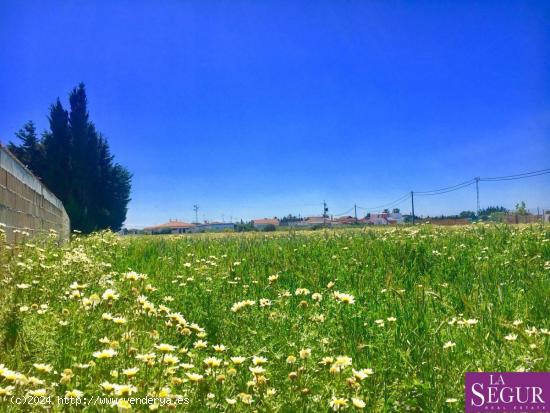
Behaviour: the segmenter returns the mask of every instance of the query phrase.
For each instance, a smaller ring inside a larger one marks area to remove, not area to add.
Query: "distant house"
[[[333,224],[346,225],[350,225],[355,224],[359,221],[354,217],[350,216],[342,216],[344,217],[339,217],[333,220]]]
[[[182,221],[176,220],[170,220],[166,223],[154,226],[146,227],[144,229],[145,234],[179,234],[189,232],[195,227],[195,224],[187,223]]]
[[[369,218],[366,219],[366,223],[369,225],[387,225],[404,224],[404,217],[399,213],[393,213],[383,212],[381,213],[371,213]]]
[[[328,217],[318,216],[308,216],[310,217],[305,217],[303,220],[299,221],[293,223],[292,226],[297,227],[314,227],[324,225],[328,226],[331,225],[332,220]]]
[[[404,217],[400,214],[402,213],[396,212],[398,213],[389,213],[387,219],[389,224],[400,224],[404,223]]]
[[[330,219],[329,217],[317,216],[310,216],[305,218],[305,221],[306,225],[319,225],[326,224],[330,223]]]
[[[266,218],[262,219],[256,219],[251,221],[253,225],[256,229],[261,230],[265,229],[266,227],[270,225],[274,225],[276,227],[280,226],[279,225],[279,220],[277,219],[271,219]]]
[[[220,231],[233,230],[235,226],[234,223],[228,222],[230,223],[224,222],[204,222],[206,223],[195,225],[195,227],[191,229],[191,232],[213,232]]]
[[[387,213],[371,213],[369,218],[367,220],[367,224],[370,225],[388,225],[389,223],[388,218],[389,214]]]

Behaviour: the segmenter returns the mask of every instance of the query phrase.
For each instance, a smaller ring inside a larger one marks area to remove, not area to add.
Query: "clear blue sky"
[[[323,198],[335,214],[349,209],[354,203],[369,208],[395,199],[411,189],[420,191],[454,184],[476,176],[499,176],[550,167],[550,3],[522,1],[453,2],[369,1],[47,1],[0,1],[0,139],[5,143],[26,120],[33,119],[41,130],[47,127],[47,108],[59,95],[66,104],[68,91],[82,80],[87,86],[91,118],[108,138],[117,159],[134,173],[132,199],[126,225],[139,226],[163,222],[170,218],[193,220],[193,203],[201,206],[199,217],[213,220],[262,217],[291,213],[320,214]],[[531,207],[550,207],[550,175],[531,179],[481,185],[481,206],[499,204],[510,207],[522,199]],[[417,199],[417,214],[455,213],[465,209],[475,210],[475,189],[471,187],[444,196]]]

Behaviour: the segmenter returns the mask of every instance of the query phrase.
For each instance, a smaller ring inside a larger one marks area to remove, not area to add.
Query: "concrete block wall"
[[[61,201],[52,193],[16,158],[4,147],[0,144],[0,228],[5,231],[6,239],[9,243],[16,242],[25,238],[19,231],[25,231],[32,235],[40,233],[48,233],[52,229],[56,231],[60,240],[68,240],[70,235],[70,221]]]

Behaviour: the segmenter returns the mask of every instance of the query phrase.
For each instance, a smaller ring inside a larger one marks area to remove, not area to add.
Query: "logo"
[[[550,372],[523,372],[519,373],[503,372],[467,372],[465,378],[465,413],[499,412],[504,413],[511,412],[515,413],[522,412],[550,412]]]

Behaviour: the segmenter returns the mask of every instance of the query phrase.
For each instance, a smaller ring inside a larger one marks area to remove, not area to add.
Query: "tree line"
[[[32,121],[27,122],[15,135],[20,142],[8,144],[8,149],[40,179],[63,203],[71,221],[71,229],[87,233],[103,229],[119,230],[126,218],[128,204],[130,200],[131,183],[132,175],[126,168],[115,162],[106,138],[89,118],[88,106],[85,85],[81,83],[69,93],[69,111],[64,108],[59,98],[50,107],[48,119],[50,128],[38,136],[35,125]]]

